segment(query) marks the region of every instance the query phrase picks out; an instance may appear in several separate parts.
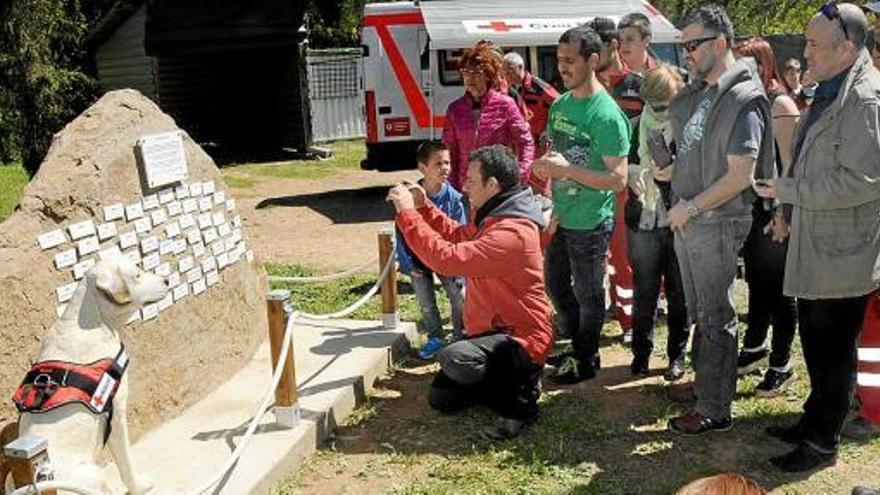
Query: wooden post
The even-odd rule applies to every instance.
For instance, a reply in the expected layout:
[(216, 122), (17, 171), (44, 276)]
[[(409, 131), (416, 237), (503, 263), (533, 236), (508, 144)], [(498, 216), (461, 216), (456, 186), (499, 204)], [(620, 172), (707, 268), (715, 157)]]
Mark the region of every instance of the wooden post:
[[(4, 446), (4, 453), (12, 478), (14, 487), (19, 488), (33, 484), (37, 482), (51, 480), (51, 472), (44, 472), (41, 468), (45, 469), (49, 460), (47, 451), (48, 443), (45, 438), (35, 437), (21, 437)], [(50, 495), (56, 495), (56, 490), (45, 490), (40, 493)], [(5, 482), (5, 479), (0, 479), (0, 482)]]
[(293, 342), (290, 343), (290, 348), (284, 362), (279, 364), (280, 355), (284, 339), (287, 322), (287, 316), (285, 312), (285, 304), (289, 303), (290, 292), (286, 290), (272, 290), (267, 296), (267, 308), (269, 328), (269, 335), (273, 372), (280, 366), (284, 368), (278, 385), (275, 390), (275, 415), (278, 423), (291, 428), (295, 426), (299, 419), (299, 408), (297, 402), (296, 380), (294, 358)]
[[(396, 271), (393, 265), (381, 282), (381, 287), (383, 326), (386, 328), (395, 328), (399, 325), (398, 298), (396, 280)], [(379, 251), (379, 264), (380, 274), (389, 260), (393, 258), (395, 254), (393, 250), (393, 241), (394, 231), (393, 227), (388, 227), (380, 230), (378, 235)]]

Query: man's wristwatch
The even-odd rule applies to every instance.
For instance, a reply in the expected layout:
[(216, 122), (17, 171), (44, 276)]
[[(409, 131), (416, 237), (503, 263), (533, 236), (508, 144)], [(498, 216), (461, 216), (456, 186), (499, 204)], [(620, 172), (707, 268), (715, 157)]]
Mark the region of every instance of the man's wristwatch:
[(699, 215), (700, 211), (698, 207), (693, 200), (689, 200), (685, 202), (686, 211), (689, 218), (693, 218)]

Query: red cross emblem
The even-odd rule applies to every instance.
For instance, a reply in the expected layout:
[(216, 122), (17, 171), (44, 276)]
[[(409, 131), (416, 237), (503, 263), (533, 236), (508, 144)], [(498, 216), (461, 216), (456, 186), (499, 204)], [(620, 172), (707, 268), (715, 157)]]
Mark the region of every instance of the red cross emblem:
[(104, 405), (104, 399), (100, 396), (98, 396), (94, 398), (93, 402), (96, 408), (98, 409), (102, 409)]
[(508, 32), (514, 29), (521, 29), (523, 26), (519, 24), (508, 25), (505, 21), (492, 21), (485, 25), (478, 25), (477, 27), (480, 29), (491, 29), (496, 32)]

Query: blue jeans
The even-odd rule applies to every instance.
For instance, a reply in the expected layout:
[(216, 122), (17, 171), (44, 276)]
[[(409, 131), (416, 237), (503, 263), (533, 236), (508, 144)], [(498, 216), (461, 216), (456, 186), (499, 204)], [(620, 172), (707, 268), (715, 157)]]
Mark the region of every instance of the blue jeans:
[(697, 327), (694, 342), (694, 358), (696, 375), (694, 389), (697, 399), (696, 410), (705, 416), (717, 420), (729, 417), (736, 390), (737, 370), (738, 321), (732, 299), (737, 267), (737, 256), (750, 229), (752, 218), (729, 218), (706, 222), (692, 220), (685, 225), (684, 232), (675, 232), (675, 249), (681, 272), (688, 310)]
[(605, 273), (605, 261), (609, 242), (614, 226), (614, 219), (610, 217), (593, 230), (575, 230), (559, 227), (545, 253), (545, 275), (548, 294), (557, 312), (558, 322), (571, 337), (574, 355), (583, 366), (594, 366), (598, 363), (599, 351), (599, 339), (605, 316), (605, 291), (603, 285)]
[(676, 360), (683, 359), (689, 334), (687, 311), (679, 266), (674, 247), (674, 235), (669, 228), (658, 228), (651, 230), (637, 230), (627, 227), (628, 241), (628, 253), (634, 277), (633, 341), (632, 346), (634, 358), (647, 360), (653, 351), (657, 304), (662, 282), (668, 303), (668, 327), (667, 354), (670, 365)]
[[(427, 270), (414, 270), (410, 275), (412, 285), (422, 316), (422, 325), (429, 337), (442, 338), (442, 323), (437, 305), (434, 287), (434, 273)], [(463, 337), (463, 303), (464, 277), (439, 276), (441, 284), (449, 299), (451, 308), (451, 318), (453, 326), (453, 336), (456, 341)]]

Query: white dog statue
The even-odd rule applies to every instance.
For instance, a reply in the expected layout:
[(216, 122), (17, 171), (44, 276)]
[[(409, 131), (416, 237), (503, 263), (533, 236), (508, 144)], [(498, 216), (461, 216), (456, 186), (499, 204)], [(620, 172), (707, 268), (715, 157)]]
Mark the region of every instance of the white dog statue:
[[(143, 271), (122, 256), (98, 262), (86, 275), (60, 318), (45, 334), (39, 356), (39, 362), (64, 362), (84, 365), (100, 361), (122, 364), (123, 372), (128, 360), (123, 353), (119, 332), (134, 312), (146, 304), (161, 300), (167, 293), (167, 283), (163, 277)], [(108, 425), (107, 414), (96, 414), (83, 403), (73, 402), (38, 413), (23, 412), (20, 417), (19, 434), (46, 438), (55, 480), (80, 486), (98, 493), (109, 493), (109, 488), (104, 474), (98, 463), (98, 456), (107, 440), (122, 480), (131, 494), (141, 494), (151, 490), (152, 483), (137, 475), (132, 462), (126, 416), (128, 387), (124, 372), (112, 400), (112, 414)], [(100, 393), (97, 389), (92, 397), (92, 407)], [(98, 386), (100, 390), (109, 377), (104, 376)], [(109, 379), (112, 387), (118, 382)], [(109, 436), (104, 436), (109, 425)]]

